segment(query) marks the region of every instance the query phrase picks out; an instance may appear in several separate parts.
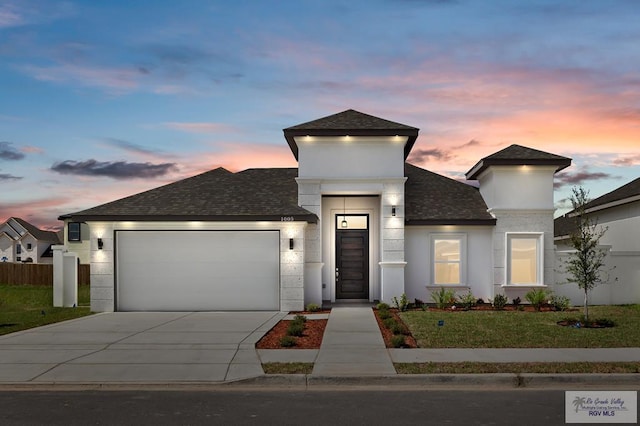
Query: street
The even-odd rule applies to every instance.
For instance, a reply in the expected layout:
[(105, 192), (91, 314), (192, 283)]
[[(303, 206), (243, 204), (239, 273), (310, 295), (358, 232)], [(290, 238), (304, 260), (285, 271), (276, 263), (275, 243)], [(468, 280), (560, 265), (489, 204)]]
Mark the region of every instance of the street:
[(406, 424), (539, 425), (564, 425), (564, 392), (556, 390), (479, 390), (459, 391), (442, 390), (424, 391), (331, 391), (215, 390), (211, 391), (8, 391), (0, 392), (0, 425), (191, 425), (218, 424), (231, 425), (272, 424), (276, 425), (377, 424), (402, 425)]

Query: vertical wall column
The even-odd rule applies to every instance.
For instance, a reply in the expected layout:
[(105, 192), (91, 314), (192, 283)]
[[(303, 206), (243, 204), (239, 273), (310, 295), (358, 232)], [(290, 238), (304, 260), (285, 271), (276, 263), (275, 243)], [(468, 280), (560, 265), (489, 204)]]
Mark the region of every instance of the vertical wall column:
[[(404, 281), (404, 269), (406, 265), (404, 250), (404, 225), (405, 221), (404, 196), (404, 183), (407, 178), (399, 178), (396, 182), (384, 184), (381, 199), (381, 260), (380, 264), (381, 270), (381, 301), (391, 303), (393, 297), (399, 297), (405, 292)], [(395, 205), (395, 217), (393, 211)]]
[(322, 304), (322, 256), (321, 227), (322, 205), (321, 186), (320, 182), (301, 181), (297, 179), (298, 183), (298, 202), (299, 206), (317, 215), (319, 219), (317, 224), (308, 224), (304, 231), (304, 301), (305, 305), (309, 303)]
[[(112, 223), (90, 223), (90, 271), (91, 289), (90, 293), (91, 301), (91, 310), (98, 312), (113, 312), (115, 309), (115, 289), (114, 266), (114, 232)], [(102, 249), (98, 249), (98, 238), (102, 239), (103, 245)]]
[[(280, 294), (280, 311), (298, 311), (303, 310), (304, 296), (305, 298), (304, 279), (305, 267), (304, 263), (305, 253), (304, 243), (305, 223), (301, 222), (290, 222), (284, 226), (281, 232), (280, 255), (281, 269)], [(293, 239), (293, 248), (291, 248), (290, 239)]]
[(66, 247), (63, 245), (52, 245), (53, 255), (53, 307), (62, 307), (64, 302), (64, 267), (63, 256), (66, 251)]
[(73, 307), (77, 306), (78, 282), (78, 257), (76, 253), (69, 253), (64, 245), (52, 245), (53, 255), (53, 307)]

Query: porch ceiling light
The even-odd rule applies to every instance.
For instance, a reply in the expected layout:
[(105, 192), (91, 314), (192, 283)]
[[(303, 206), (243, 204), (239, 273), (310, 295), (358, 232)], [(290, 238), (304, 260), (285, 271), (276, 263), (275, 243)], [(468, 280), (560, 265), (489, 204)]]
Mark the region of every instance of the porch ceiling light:
[(348, 224), (346, 218), (346, 197), (343, 197), (343, 219), (341, 223), (341, 227), (343, 228), (347, 228), (348, 226)]

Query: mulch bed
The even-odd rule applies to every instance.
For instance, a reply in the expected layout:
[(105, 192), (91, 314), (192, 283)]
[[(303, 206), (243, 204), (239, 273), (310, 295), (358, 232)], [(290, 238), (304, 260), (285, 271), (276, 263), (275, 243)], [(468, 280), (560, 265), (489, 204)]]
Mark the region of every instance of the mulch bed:
[[(382, 335), (384, 341), (387, 348), (393, 348), (391, 341), (392, 337), (394, 336), (391, 330), (387, 329), (384, 325), (382, 320), (379, 318), (377, 309), (374, 309), (375, 317)], [(405, 344), (402, 348), (418, 348), (417, 342), (414, 337), (410, 334), (404, 336), (405, 338)], [(400, 317), (396, 309), (390, 309), (391, 316), (399, 322), (404, 324)]]
[[(305, 330), (303, 336), (295, 337), (296, 341), (296, 345), (292, 347), (286, 348), (282, 347), (280, 343), (281, 338), (285, 336), (290, 320), (284, 320), (280, 321), (256, 343), (256, 349), (319, 349), (321, 344), (325, 328), (328, 321), (327, 319), (308, 319), (305, 323)], [(304, 315), (309, 314), (328, 313), (331, 311), (321, 311), (319, 312), (294, 312)]]
[(596, 321), (583, 322), (576, 319), (577, 320), (562, 320), (557, 322), (558, 325), (567, 327), (582, 328), (608, 328), (616, 326), (612, 323), (603, 324)]

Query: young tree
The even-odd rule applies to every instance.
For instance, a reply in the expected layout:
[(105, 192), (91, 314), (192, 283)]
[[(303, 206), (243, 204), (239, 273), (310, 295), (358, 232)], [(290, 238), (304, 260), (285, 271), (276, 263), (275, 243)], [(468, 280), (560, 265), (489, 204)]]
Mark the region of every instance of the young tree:
[(598, 227), (597, 219), (586, 214), (585, 205), (589, 202), (588, 191), (581, 187), (573, 187), (571, 200), (573, 211), (570, 215), (575, 219), (574, 228), (570, 234), (570, 243), (575, 251), (569, 255), (569, 259), (564, 262), (564, 270), (568, 275), (567, 282), (576, 283), (584, 292), (584, 318), (588, 321), (588, 295), (591, 290), (600, 284), (609, 282), (610, 270), (603, 270), (606, 254), (604, 249), (599, 248), (599, 241), (607, 231), (607, 227)]

